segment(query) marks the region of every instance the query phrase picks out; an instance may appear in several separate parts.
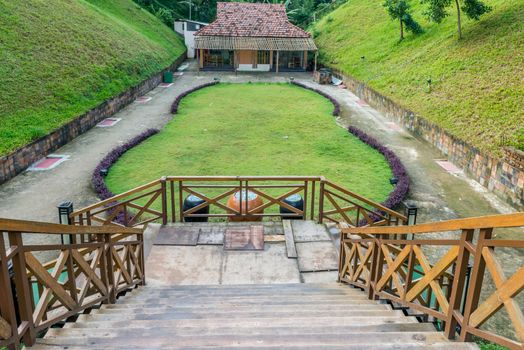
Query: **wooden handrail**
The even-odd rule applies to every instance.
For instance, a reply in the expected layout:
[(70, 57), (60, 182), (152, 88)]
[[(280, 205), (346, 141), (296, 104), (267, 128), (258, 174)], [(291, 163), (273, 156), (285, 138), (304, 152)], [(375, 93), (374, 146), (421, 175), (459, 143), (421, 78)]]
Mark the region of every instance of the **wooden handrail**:
[(412, 226), (381, 226), (354, 228), (352, 227), (345, 227), (340, 230), (344, 233), (357, 234), (369, 234), (380, 235), (403, 234), (419, 234), (470, 229), (495, 228), (503, 228), (524, 226), (524, 213), (516, 213), (512, 214), (495, 215), (452, 220), (430, 223), (421, 224)]
[(161, 183), (161, 179), (159, 179), (140, 186), (107, 199), (96, 203), (92, 205), (85, 207), (70, 214), (70, 217), (79, 216), (77, 215), (83, 214), (94, 209), (119, 200), (120, 199), (127, 197), (140, 192), (153, 186), (157, 185)]
[(321, 176), (167, 176), (166, 179), (168, 181), (267, 181), (275, 180), (282, 181), (321, 181), (326, 180)]
[(9, 219), (0, 219), (0, 232), (18, 232), (40, 234), (90, 234), (102, 235), (125, 234), (136, 234), (140, 235), (144, 233), (142, 229), (108, 225), (106, 226), (78, 226), (29, 221)]
[(384, 212), (399, 218), (404, 221), (407, 221), (407, 217), (399, 213), (380, 204), (372, 201), (353, 192), (343, 188), (329, 181), (325, 180), (325, 184), (330, 186), (341, 192), (351, 196), (371, 206)]

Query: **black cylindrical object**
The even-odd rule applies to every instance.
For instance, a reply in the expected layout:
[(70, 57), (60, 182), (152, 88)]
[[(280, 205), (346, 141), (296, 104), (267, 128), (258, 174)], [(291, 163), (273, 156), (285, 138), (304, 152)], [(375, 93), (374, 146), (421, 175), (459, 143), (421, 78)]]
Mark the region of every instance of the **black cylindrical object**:
[(21, 320), (20, 316), (18, 304), (17, 299), (15, 284), (14, 275), (14, 269), (12, 261), (8, 261), (7, 264), (8, 269), (8, 273), (10, 281), (13, 299), (14, 302), (15, 314), (18, 324)]
[[(186, 211), (196, 207), (206, 202), (202, 199), (194, 195), (190, 195), (184, 199), (183, 206), (183, 211)], [(185, 217), (184, 220), (186, 222), (206, 222), (208, 221), (208, 217)], [(191, 214), (209, 214), (209, 206), (206, 206), (202, 208)]]
[[(304, 202), (302, 196), (298, 194), (294, 194), (284, 199), (283, 202), (293, 207), (302, 211), (303, 211), (304, 207)], [(304, 217), (301, 215), (299, 215), (288, 209), (282, 206), (280, 206), (280, 213), (283, 214), (296, 214), (294, 215), (287, 215), (281, 217), (284, 219), (301, 219)]]

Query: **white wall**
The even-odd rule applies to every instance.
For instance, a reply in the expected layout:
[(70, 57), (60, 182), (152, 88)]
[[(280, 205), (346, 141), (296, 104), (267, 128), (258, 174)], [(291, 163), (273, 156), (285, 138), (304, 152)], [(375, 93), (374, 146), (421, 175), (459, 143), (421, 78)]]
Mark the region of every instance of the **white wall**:
[(182, 35), (184, 35), (184, 22), (180, 21), (175, 21), (174, 24), (174, 31), (179, 34)]
[(185, 44), (187, 48), (187, 57), (190, 58), (194, 58), (195, 56), (195, 43), (194, 32), (185, 31), (184, 37), (185, 41)]
[(268, 64), (258, 64), (256, 68), (255, 67), (254, 69), (252, 64), (239, 64), (238, 69), (238, 71), (251, 71), (266, 72), (270, 71), (270, 65)]

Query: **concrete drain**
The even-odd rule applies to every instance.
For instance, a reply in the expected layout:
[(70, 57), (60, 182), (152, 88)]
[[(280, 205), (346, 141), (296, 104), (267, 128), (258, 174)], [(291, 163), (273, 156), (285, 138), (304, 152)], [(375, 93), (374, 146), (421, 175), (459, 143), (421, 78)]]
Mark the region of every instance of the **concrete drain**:
[(122, 118), (106, 118), (99, 123), (98, 122), (97, 127), (101, 127), (103, 128), (107, 127), (111, 127), (117, 124), (121, 119)]
[(442, 160), (436, 159), (435, 162), (441, 167), (448, 172), (452, 174), (458, 174), (463, 173), (463, 171), (452, 163), (446, 160)]
[(65, 161), (69, 159), (69, 156), (63, 155), (56, 155), (52, 154), (36, 162), (28, 168), (28, 171), (44, 171), (53, 169)]

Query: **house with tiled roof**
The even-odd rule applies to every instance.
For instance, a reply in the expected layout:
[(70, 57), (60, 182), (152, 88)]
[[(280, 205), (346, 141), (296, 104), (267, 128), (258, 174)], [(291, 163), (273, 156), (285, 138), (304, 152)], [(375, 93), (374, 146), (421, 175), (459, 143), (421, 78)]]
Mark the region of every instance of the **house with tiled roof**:
[[(302, 71), (307, 69), (309, 62), (316, 61), (316, 54), (317, 48), (310, 34), (289, 22), (284, 4), (219, 2), (217, 6), (217, 17), (214, 22), (202, 28), (195, 33), (195, 43), (200, 69), (207, 70), (262, 71)], [(309, 55), (311, 51), (315, 55)]]

